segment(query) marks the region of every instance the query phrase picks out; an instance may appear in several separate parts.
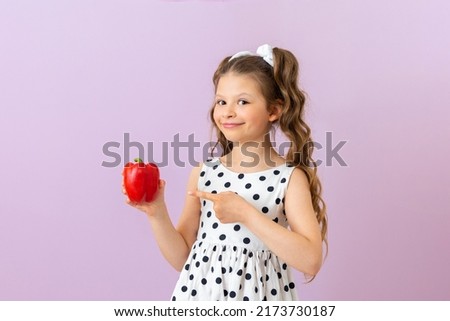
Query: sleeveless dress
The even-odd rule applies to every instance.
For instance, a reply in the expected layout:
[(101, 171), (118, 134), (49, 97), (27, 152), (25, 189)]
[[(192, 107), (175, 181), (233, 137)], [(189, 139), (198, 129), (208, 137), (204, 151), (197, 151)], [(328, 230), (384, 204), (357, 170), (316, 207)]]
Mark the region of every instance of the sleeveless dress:
[[(221, 301), (232, 300), (257, 300), (261, 301), (270, 300), (297, 300), (297, 294), (289, 267), (266, 247), (264, 243), (259, 239), (242, 224), (234, 223), (223, 224), (215, 217), (212, 201), (200, 199), (201, 205), (200, 222), (197, 238), (193, 245), (187, 260), (181, 272), (172, 295), (172, 300), (184, 301), (189, 300)], [(266, 170), (253, 173), (240, 173), (232, 171), (223, 165), (217, 157), (203, 163), (198, 182), (198, 189), (212, 193), (218, 193), (226, 191), (233, 191), (243, 197), (276, 223), (287, 228), (288, 224), (284, 210), (284, 198), (290, 177), (295, 167), (285, 164)]]

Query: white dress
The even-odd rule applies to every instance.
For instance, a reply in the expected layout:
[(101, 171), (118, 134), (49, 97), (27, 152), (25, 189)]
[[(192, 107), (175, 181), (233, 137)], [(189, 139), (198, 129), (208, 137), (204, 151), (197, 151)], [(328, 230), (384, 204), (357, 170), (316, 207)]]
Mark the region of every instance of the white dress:
[[(221, 300), (297, 300), (296, 289), (288, 266), (267, 248), (264, 243), (245, 227), (241, 224), (233, 223), (223, 224), (215, 217), (212, 201), (201, 199), (200, 225), (195, 243), (181, 272), (172, 295), (172, 300)], [(288, 224), (284, 211), (284, 198), (290, 177), (295, 167), (285, 164), (263, 171), (252, 173), (240, 173), (232, 171), (223, 165), (217, 157), (204, 162), (198, 181), (198, 189), (212, 193), (219, 193), (225, 191), (233, 191), (243, 197), (275, 222), (287, 228)]]

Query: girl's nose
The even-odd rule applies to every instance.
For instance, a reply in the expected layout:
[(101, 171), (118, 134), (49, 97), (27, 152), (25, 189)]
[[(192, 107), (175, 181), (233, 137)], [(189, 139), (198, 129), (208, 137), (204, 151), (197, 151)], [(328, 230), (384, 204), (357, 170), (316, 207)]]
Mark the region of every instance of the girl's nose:
[(235, 110), (234, 107), (230, 106), (227, 107), (222, 116), (225, 118), (231, 118), (236, 116)]

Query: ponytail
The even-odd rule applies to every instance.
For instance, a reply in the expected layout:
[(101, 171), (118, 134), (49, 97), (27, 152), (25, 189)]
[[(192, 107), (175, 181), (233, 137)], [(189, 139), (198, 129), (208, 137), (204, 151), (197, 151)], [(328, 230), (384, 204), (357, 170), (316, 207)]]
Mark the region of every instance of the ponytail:
[(327, 232), (328, 224), (326, 210), (326, 205), (322, 197), (322, 186), (317, 174), (317, 165), (312, 156), (314, 145), (311, 135), (311, 130), (304, 120), (304, 107), (306, 99), (306, 95), (298, 86), (298, 73), (299, 68), (297, 60), (291, 52), (278, 48), (273, 48), (274, 66), (274, 79), (280, 91), (284, 107), (279, 120), (279, 126), (282, 131), (292, 143), (286, 156), (286, 160), (303, 171), (306, 175), (309, 182), (313, 208), (321, 228), (321, 236), (326, 248), (326, 255), (328, 252), (328, 245)]

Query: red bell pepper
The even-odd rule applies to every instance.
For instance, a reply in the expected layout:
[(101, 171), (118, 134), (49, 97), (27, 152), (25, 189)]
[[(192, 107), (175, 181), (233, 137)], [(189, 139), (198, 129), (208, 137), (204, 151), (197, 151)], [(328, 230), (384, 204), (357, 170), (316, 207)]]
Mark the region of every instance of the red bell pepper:
[(140, 158), (136, 158), (134, 163), (129, 162), (125, 166), (123, 172), (125, 189), (130, 200), (135, 203), (150, 202), (155, 198), (158, 188), (160, 176), (158, 166), (152, 163), (145, 164)]

